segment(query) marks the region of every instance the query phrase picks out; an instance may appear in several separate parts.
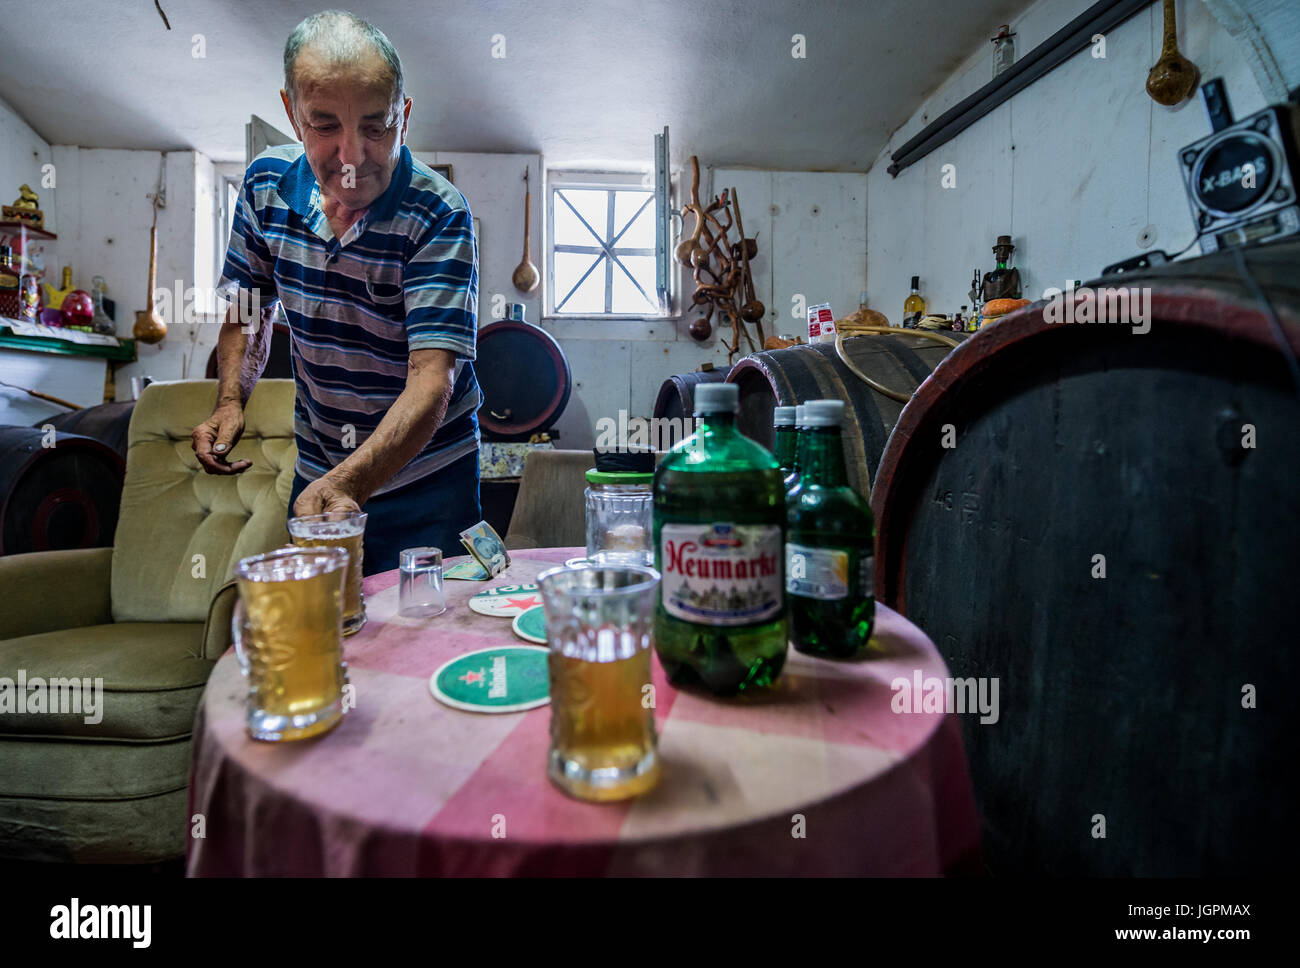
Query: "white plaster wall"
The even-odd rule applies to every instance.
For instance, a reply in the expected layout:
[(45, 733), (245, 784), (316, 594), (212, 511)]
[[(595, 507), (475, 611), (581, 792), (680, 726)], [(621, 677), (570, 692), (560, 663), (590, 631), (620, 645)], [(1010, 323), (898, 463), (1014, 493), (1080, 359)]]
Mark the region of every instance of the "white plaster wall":
[(709, 173), (710, 195), (720, 194), (725, 187), (737, 190), (746, 236), (757, 240), (758, 256), (750, 262), (758, 297), (768, 311), (763, 323), (765, 335), (807, 334), (806, 306), (829, 302), (837, 318), (856, 310), (866, 279), (866, 176), (862, 173), (766, 171), (743, 169), (719, 169)]
[[(1093, 279), (1105, 265), (1140, 252), (1137, 235), (1148, 225), (1156, 232), (1153, 247), (1175, 254), (1194, 239), (1193, 225), (1176, 163), (1176, 150), (1210, 132), (1199, 94), (1173, 109), (1156, 105), (1145, 92), (1145, 76), (1158, 55), (1161, 36), (1160, 4), (1156, 4), (1107, 34), (1104, 60), (1082, 51), (894, 179), (886, 172), (892, 153), (938, 115), (991, 80), (991, 49), (984, 42), (893, 136), (868, 173), (867, 261), (870, 304), (899, 324), (911, 274), (919, 274), (929, 309), (949, 313), (967, 302), (972, 268), (993, 269), (992, 245), (998, 234), (1012, 234), (1026, 298), (1039, 298), (1048, 286), (1064, 287), (1067, 278)], [(1199, 67), (1203, 81), (1222, 75), (1236, 117), (1251, 114), (1267, 104), (1240, 49), (1199, 0), (1179, 0), (1179, 48)], [(1072, 0), (1039, 0), (1014, 21), (1018, 57), (1039, 44), (1081, 12)], [(944, 164), (956, 165), (956, 188), (941, 188)]]
[(42, 166), (52, 161), (52, 147), (21, 117), (4, 101), (0, 99), (0, 203), (9, 204), (17, 199), (19, 186), (26, 183), (37, 192), (46, 221), (46, 228), (57, 234), (58, 230), (50, 200), (53, 191), (42, 187)]

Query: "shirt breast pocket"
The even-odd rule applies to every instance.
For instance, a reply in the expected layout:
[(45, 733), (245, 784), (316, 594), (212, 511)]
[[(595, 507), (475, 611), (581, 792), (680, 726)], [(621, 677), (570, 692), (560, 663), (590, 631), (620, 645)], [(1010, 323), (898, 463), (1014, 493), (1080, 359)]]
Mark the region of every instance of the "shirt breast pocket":
[(378, 306), (391, 310), (402, 305), (404, 301), (404, 289), (400, 284), (389, 280), (366, 278), (366, 287), (369, 298)]

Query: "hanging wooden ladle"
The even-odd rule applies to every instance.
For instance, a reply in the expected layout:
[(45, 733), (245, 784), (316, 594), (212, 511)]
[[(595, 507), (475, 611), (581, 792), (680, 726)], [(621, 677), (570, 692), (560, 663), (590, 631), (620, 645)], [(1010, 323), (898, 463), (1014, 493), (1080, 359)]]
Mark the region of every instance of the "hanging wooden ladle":
[(1199, 71), (1195, 64), (1181, 54), (1177, 45), (1174, 0), (1163, 0), (1163, 13), (1164, 17), (1162, 53), (1155, 65), (1150, 69), (1146, 83), (1147, 93), (1159, 104), (1171, 107), (1180, 103), (1195, 92), (1199, 78)]
[(132, 334), (136, 341), (147, 344), (153, 344), (162, 341), (166, 337), (167, 329), (165, 321), (160, 317), (155, 308), (154, 294), (156, 279), (157, 227), (157, 215), (159, 200), (155, 196), (153, 210), (153, 223), (151, 228), (150, 253), (148, 276), (148, 290), (145, 310), (137, 312)]
[(529, 170), (526, 166), (524, 178), (526, 188), (525, 195), (525, 208), (523, 252), (521, 263), (516, 267), (512, 275), (512, 281), (515, 287), (522, 292), (531, 292), (538, 286), (540, 278), (537, 268), (530, 260), (530, 224), (531, 196), (529, 186)]

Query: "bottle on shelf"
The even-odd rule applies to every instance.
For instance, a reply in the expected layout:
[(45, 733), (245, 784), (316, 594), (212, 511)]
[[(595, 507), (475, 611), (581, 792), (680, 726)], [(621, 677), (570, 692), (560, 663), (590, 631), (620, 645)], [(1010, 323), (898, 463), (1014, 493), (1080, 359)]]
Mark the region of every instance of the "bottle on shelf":
[(654, 562), (662, 577), (654, 624), (655, 647), (670, 683), (703, 687), (717, 695), (730, 695), (771, 685), (783, 668), (787, 652), (787, 628), (784, 595), (784, 555), (785, 491), (779, 462), (765, 449), (737, 431), (738, 388), (730, 383), (698, 385), (695, 392), (697, 432), (673, 447), (654, 473)]
[(919, 293), (919, 276), (914, 275), (911, 279), (911, 291), (905, 301), (903, 315), (903, 327), (915, 329), (925, 314), (926, 303)]
[(0, 245), (0, 317), (18, 317), (20, 302), (19, 297), (21, 277), (13, 265), (12, 249), (7, 245)]
[(820, 400), (807, 402), (799, 451), (800, 480), (786, 498), (786, 589), (789, 603), (790, 639), (797, 651), (828, 658), (852, 658), (866, 647), (874, 622), (874, 520), (869, 505), (847, 484), (841, 428), (845, 403), (839, 400)]
[(964, 331), (966, 324), (966, 318), (967, 305), (962, 305), (953, 320), (951, 328), (955, 331)]
[(1009, 25), (1004, 24), (1000, 27), (997, 35), (990, 39), (994, 45), (993, 76), (995, 78), (1011, 68), (1015, 62), (1015, 53), (1014, 38), (1016, 34), (1010, 30)]
[(70, 265), (62, 266), (61, 285), (57, 288), (48, 284), (44, 284), (45, 294), (45, 303), (48, 308), (61, 308), (63, 301), (69, 293), (73, 291), (74, 287), (72, 278), (73, 272)]
[(97, 275), (92, 278), (92, 296), (94, 303), (94, 314), (92, 320), (92, 326), (96, 332), (105, 335), (115, 335), (115, 325), (112, 319), (108, 316), (104, 306), (104, 302), (106, 295), (106, 282), (102, 276)]
[(36, 276), (30, 273), (23, 273), (20, 280), (19, 297), (19, 317), (22, 321), (30, 323), (39, 323), (41, 314), (40, 295), (40, 287)]

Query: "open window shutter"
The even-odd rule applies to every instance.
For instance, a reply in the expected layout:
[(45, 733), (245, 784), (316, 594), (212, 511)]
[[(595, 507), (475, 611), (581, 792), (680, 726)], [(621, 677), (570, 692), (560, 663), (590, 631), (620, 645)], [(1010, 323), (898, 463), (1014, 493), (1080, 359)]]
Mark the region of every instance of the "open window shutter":
[(265, 149), (271, 146), (290, 144), (296, 143), (296, 138), (285, 134), (264, 120), (253, 114), (245, 127), (246, 141), (246, 166)]
[(671, 238), (671, 209), (669, 157), (669, 127), (665, 126), (662, 133), (654, 136), (655, 175), (654, 179), (656, 223), (656, 285), (660, 311), (666, 313), (671, 312), (670, 274), (671, 264), (669, 256), (669, 249)]

